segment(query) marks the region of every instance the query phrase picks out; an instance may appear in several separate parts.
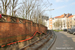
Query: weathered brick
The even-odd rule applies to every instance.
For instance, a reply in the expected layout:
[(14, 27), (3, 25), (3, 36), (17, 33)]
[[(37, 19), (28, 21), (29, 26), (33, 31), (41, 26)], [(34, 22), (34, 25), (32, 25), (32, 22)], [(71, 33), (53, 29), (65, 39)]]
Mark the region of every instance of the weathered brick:
[[(19, 23), (19, 19), (17, 19), (16, 23), (12, 23), (10, 19), (12, 17), (8, 17), (7, 20), (7, 22), (0, 22), (0, 39), (5, 38), (9, 38), (2, 41), (5, 42), (7, 42), (15, 40), (20, 40), (26, 38), (26, 37), (25, 36), (31, 36), (30, 37), (36, 32), (34, 31), (39, 31), (41, 33), (46, 33), (47, 27), (40, 25), (42, 24), (38, 24), (34, 23), (33, 25), (33, 22), (29, 20), (24, 19), (26, 20), (23, 19), (23, 23)], [(22, 36), (18, 37), (19, 35), (26, 35)], [(15, 35), (16, 37), (14, 37)], [(9, 24), (9, 22), (10, 22), (10, 23)], [(11, 38), (10, 39), (10, 37), (11, 37)]]

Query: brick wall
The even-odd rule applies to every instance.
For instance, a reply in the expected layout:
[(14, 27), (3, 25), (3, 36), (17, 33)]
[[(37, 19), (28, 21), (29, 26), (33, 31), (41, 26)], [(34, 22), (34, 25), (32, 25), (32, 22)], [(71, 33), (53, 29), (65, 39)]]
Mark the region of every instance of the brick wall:
[(5, 43), (10, 42), (14, 40), (18, 40), (25, 39), (27, 35), (28, 36), (32, 36), (36, 30), (37, 31), (38, 31), (42, 33), (46, 33), (47, 27), (44, 26), (36, 23), (33, 23), (32, 21), (20, 18), (14, 17), (7, 15), (2, 14), (3, 17), (0, 21), (0, 43), (3, 43), (1, 44)]

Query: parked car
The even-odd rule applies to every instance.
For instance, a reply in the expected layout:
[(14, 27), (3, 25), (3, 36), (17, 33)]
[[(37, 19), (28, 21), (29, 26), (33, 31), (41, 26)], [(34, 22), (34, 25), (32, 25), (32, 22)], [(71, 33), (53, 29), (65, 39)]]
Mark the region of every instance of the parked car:
[(67, 29), (62, 30), (65, 31), (67, 31)]
[(70, 28), (72, 29), (68, 29), (67, 32), (71, 34), (75, 35), (75, 28)]
[(74, 36), (75, 34), (75, 29), (72, 29), (72, 32)]
[(67, 33), (70, 33), (71, 29), (67, 29)]

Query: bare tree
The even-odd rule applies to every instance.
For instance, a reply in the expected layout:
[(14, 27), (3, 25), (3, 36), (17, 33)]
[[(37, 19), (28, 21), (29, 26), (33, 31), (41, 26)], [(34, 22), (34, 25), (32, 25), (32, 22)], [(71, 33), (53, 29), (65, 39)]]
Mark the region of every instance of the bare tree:
[(7, 14), (8, 7), (11, 2), (11, 0), (0, 0), (3, 8), (3, 13), (6, 14)]
[[(9, 14), (13, 16), (14, 14), (15, 16), (18, 9), (19, 9), (21, 5), (19, 5), (21, 4), (17, 2), (20, 0), (0, 0), (0, 1), (2, 5), (1, 6), (4, 14)], [(8, 10), (8, 11), (7, 12), (7, 10)]]
[[(32, 20), (33, 16), (35, 11), (37, 11), (36, 7), (37, 9), (37, 1), (35, 0), (23, 0), (22, 3), (23, 4), (17, 13), (22, 14), (22, 17), (27, 19)], [(35, 14), (35, 16), (36, 16), (36, 15)]]
[[(37, 23), (40, 23), (41, 20), (41, 25), (43, 23), (42, 18), (41, 18), (43, 14), (43, 11), (42, 13), (43, 9), (45, 9), (50, 6), (45, 7), (47, 6), (45, 5), (46, 6), (42, 6), (46, 3), (43, 2), (43, 0), (22, 0), (20, 3), (19, 0), (0, 0), (2, 4), (3, 12), (5, 14), (7, 14), (7, 10), (9, 10), (10, 15), (15, 16), (17, 14), (18, 17), (20, 17), (34, 21)], [(10, 3), (11, 3), (11, 4), (10, 5)], [(39, 5), (39, 6), (38, 7), (38, 5)], [(40, 21), (39, 22), (39, 20), (40, 20)]]
[(54, 26), (57, 27), (62, 27), (62, 21), (58, 19), (58, 20), (54, 22)]
[(31, 21), (31, 15), (32, 15), (34, 10), (36, 7), (36, 0), (26, 0), (22, 3), (24, 4), (25, 14), (26, 19), (30, 19)]
[[(0, 8), (0, 10), (0, 15), (2, 12)], [(0, 7), (1, 9), (1, 5)]]
[(19, 4), (18, 1), (20, 0), (12, 0), (12, 7), (11, 5), (12, 9), (12, 16), (15, 16), (18, 9), (20, 9), (21, 5), (22, 7), (21, 3), (22, 5), (21, 1)]

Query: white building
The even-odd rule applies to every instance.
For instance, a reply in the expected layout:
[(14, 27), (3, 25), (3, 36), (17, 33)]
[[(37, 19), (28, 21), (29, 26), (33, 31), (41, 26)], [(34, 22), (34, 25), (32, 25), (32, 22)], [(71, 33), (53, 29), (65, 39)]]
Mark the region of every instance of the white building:
[(49, 28), (49, 17), (47, 16), (42, 16), (43, 22), (47, 28), (48, 30)]
[[(60, 16), (54, 17), (52, 21), (52, 27), (54, 30), (58, 29), (62, 30), (60, 29), (64, 30), (62, 29), (67, 29), (67, 21), (68, 17), (72, 16), (72, 14), (71, 14), (67, 13), (69, 14), (64, 14)], [(62, 22), (59, 24), (62, 24), (58, 27), (55, 27), (54, 24), (58, 19), (58, 22)]]
[(72, 20), (72, 27), (75, 27), (75, 15), (73, 15)]

